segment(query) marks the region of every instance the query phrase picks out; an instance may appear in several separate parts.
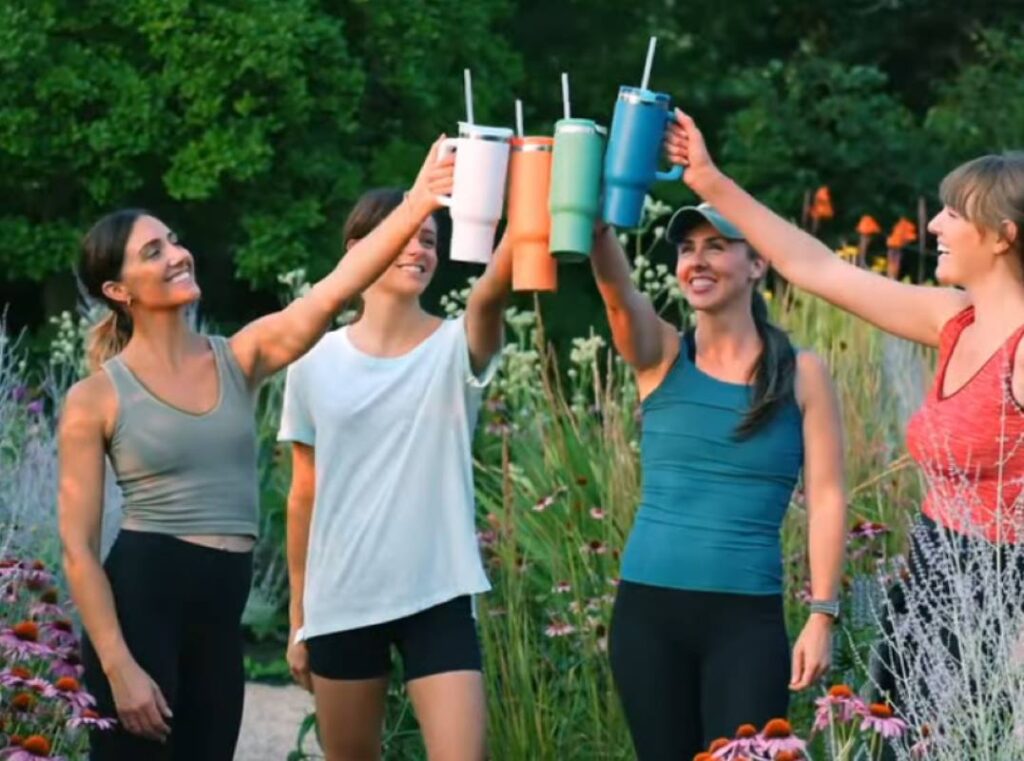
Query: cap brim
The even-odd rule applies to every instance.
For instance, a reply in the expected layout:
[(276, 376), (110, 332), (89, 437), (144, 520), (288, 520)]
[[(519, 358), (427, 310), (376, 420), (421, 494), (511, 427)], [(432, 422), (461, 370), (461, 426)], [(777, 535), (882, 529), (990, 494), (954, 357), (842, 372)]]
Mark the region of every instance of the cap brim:
[(687, 233), (695, 227), (704, 222), (710, 224), (725, 237), (732, 240), (744, 240), (745, 236), (722, 216), (717, 211), (696, 206), (685, 206), (677, 210), (670, 219), (666, 229), (665, 237), (668, 242), (677, 245), (683, 241)]

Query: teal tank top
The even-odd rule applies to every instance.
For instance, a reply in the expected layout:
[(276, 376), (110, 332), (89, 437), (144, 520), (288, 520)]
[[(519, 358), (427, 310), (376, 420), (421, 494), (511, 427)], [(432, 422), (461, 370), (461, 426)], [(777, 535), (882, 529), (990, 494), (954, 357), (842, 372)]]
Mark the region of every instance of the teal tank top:
[(717, 380), (699, 370), (694, 363), (692, 336), (682, 337), (679, 357), (661, 384), (643, 401), (641, 447), (642, 497), (624, 554), (621, 575), (626, 581), (688, 590), (766, 595), (782, 592), (781, 525), (803, 463), (802, 415), (794, 399), (782, 407), (768, 422), (744, 441), (732, 437), (749, 407), (753, 387)]
[(123, 495), (122, 526), (129, 529), (176, 535), (223, 534), (258, 535), (258, 485), (255, 398), (226, 338), (208, 335), (218, 375), (219, 399), (211, 411), (198, 415), (175, 408), (152, 394), (117, 356), (102, 365), (115, 387), (118, 399), (118, 413), (108, 453)]

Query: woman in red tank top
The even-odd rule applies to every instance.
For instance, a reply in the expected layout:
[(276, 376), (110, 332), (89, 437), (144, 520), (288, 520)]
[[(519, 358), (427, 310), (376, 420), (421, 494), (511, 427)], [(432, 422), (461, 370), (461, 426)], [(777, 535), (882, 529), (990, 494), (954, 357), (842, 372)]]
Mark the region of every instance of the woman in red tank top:
[[(1024, 152), (982, 156), (955, 169), (943, 180), (939, 193), (944, 206), (927, 227), (937, 239), (939, 253), (936, 277), (944, 287), (911, 285), (861, 269), (839, 258), (819, 240), (791, 224), (754, 199), (716, 167), (692, 118), (678, 111), (665, 143), (670, 161), (687, 166), (683, 181), (738, 227), (752, 245), (789, 282), (897, 336), (939, 349), (938, 371), (933, 387), (908, 425), (908, 447), (927, 479), (927, 495), (913, 535), (909, 581), (898, 585), (907, 598), (904, 608), (894, 601), (881, 643), (899, 653), (882, 666), (900, 688), (897, 706), (912, 723), (955, 721), (942, 701), (953, 695), (961, 702), (959, 718), (986, 714), (1010, 728), (1005, 735), (976, 728), (961, 733), (958, 727), (931, 742), (947, 742), (954, 733), (993, 748), (994, 757), (1004, 758), (1011, 744), (1024, 752), (1024, 718), (1015, 728), (1008, 707), (1024, 702), (1024, 678), (1006, 677), (1012, 663), (1024, 661), (1021, 606), (1024, 602), (1024, 495)], [(893, 671), (907, 662), (916, 670), (911, 678)], [(981, 746), (964, 749), (967, 757), (986, 757)]]

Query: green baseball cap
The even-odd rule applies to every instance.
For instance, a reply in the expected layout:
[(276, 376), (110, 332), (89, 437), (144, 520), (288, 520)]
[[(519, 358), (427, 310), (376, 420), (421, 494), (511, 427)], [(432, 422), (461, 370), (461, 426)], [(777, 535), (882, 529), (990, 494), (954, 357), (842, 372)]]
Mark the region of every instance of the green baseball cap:
[(684, 206), (677, 210), (671, 218), (667, 226), (665, 236), (666, 240), (673, 245), (677, 245), (683, 241), (687, 233), (694, 227), (703, 222), (708, 222), (720, 233), (726, 238), (732, 240), (745, 240), (744, 234), (707, 202), (694, 206)]

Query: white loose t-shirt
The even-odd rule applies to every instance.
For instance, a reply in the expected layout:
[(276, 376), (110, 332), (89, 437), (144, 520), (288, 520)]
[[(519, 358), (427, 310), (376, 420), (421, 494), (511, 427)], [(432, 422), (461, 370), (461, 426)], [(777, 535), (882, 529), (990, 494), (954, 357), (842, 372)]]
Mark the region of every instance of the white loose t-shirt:
[(304, 625), (296, 635), (297, 640), (381, 623), (408, 616), (454, 598), (490, 590), (476, 539), (471, 443), (483, 392), (498, 363), (497, 357), (479, 379), (472, 374), (464, 318), (448, 320), (412, 350), (396, 358), (380, 358), (362, 353), (348, 339), (348, 327), (328, 333), (288, 370), (279, 439), (315, 446), (315, 497), (308, 548), (303, 602)]

